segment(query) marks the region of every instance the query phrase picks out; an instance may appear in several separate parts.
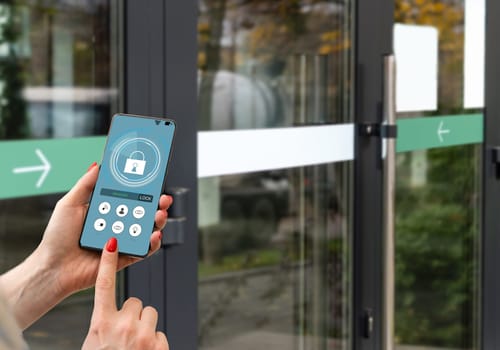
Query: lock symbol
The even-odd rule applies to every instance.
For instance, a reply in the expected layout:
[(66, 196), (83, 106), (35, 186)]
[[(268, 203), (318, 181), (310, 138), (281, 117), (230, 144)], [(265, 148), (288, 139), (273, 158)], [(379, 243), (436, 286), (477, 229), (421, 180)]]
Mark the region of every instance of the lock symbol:
[[(144, 173), (146, 162), (145, 157), (143, 152), (139, 151), (135, 151), (130, 154), (128, 159), (126, 161), (124, 172), (126, 173), (139, 175), (143, 175)], [(142, 159), (137, 159), (139, 157)]]

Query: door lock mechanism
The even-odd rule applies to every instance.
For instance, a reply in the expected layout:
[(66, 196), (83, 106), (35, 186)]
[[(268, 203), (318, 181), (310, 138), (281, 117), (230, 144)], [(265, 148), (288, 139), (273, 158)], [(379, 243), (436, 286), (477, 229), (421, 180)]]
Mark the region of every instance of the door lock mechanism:
[(164, 229), (162, 230), (164, 233), (162, 237), (162, 247), (181, 244), (184, 243), (186, 220), (187, 222), (187, 207), (189, 190), (186, 188), (176, 187), (174, 188), (169, 188), (164, 192), (173, 198), (173, 202), (171, 206), (168, 210), (168, 216), (167, 223)]

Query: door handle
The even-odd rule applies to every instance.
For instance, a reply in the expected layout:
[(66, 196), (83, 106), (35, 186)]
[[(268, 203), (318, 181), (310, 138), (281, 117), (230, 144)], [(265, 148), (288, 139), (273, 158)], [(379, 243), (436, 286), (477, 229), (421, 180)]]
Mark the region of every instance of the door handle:
[[(387, 350), (394, 350), (394, 320), (395, 286), (395, 230), (394, 226), (395, 206), (395, 168), (396, 146), (396, 135), (393, 137), (383, 138), (381, 142), (385, 142), (384, 172), (383, 176), (384, 180), (383, 189), (384, 204), (383, 219), (384, 226), (383, 233), (383, 301), (382, 324), (382, 349)], [(396, 65), (395, 58), (392, 53), (391, 55), (384, 56), (384, 97), (383, 108), (384, 124), (390, 129), (396, 129), (396, 112), (395, 103), (396, 85), (395, 87)]]
[(162, 247), (165, 247), (184, 243), (185, 234), (188, 208), (187, 209), (189, 189), (180, 187), (174, 187), (172, 188), (167, 188), (165, 193), (173, 197), (173, 202), (168, 211), (168, 217), (167, 222), (162, 232)]

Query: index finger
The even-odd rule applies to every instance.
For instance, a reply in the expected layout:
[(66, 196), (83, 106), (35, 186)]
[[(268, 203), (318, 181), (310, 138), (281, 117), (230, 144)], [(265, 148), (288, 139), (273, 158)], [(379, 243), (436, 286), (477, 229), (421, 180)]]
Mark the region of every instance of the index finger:
[(117, 311), (115, 294), (116, 278), (117, 266), (118, 260), (117, 239), (113, 237), (108, 240), (108, 241), (103, 249), (96, 280), (94, 306), (94, 314), (105, 313)]

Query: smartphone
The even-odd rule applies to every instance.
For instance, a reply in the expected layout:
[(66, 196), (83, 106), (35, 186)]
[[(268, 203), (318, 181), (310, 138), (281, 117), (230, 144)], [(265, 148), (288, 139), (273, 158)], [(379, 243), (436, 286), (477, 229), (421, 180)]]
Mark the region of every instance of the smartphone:
[(153, 231), (155, 214), (158, 208), (159, 199), (164, 190), (168, 164), (171, 155), (176, 126), (174, 121), (169, 119), (123, 114), (115, 114), (112, 119), (97, 181), (90, 200), (79, 243), (81, 247), (101, 251), (110, 237), (116, 237), (118, 241), (119, 252), (128, 255), (142, 257), (147, 256), (150, 246), (150, 236)]

